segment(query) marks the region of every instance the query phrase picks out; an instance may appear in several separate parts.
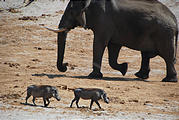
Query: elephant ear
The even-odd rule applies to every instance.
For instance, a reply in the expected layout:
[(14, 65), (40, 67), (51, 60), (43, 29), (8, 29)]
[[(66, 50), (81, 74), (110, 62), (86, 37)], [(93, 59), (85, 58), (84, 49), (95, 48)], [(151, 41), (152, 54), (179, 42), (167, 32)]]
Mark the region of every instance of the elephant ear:
[(84, 6), (82, 10), (83, 11), (85, 11), (89, 6), (91, 2), (91, 0), (85, 0), (84, 2)]
[[(80, 7), (81, 11), (85, 11), (89, 6), (91, 2), (91, 0), (70, 0), (72, 1), (71, 6), (75, 7), (76, 6), (77, 6)], [(80, 5), (81, 6), (79, 6), (79, 5)]]

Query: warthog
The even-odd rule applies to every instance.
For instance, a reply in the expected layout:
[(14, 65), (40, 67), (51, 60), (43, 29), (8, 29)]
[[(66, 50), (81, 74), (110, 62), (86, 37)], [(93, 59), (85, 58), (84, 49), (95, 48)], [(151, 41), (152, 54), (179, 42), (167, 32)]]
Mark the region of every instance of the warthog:
[[(44, 105), (46, 107), (48, 106), (50, 102), (49, 99), (49, 98), (53, 97), (57, 99), (59, 102), (61, 98), (60, 97), (58, 93), (58, 91), (56, 87), (47, 85), (38, 85), (40, 86), (35, 85), (31, 85), (27, 87), (27, 92), (26, 103), (27, 105), (27, 101), (28, 99), (31, 95), (33, 96), (33, 100), (32, 100), (34, 105), (36, 105), (35, 102), (36, 97), (43, 97)], [(46, 105), (46, 101), (48, 102)]]
[(107, 95), (104, 90), (96, 88), (78, 88), (74, 90), (74, 93), (75, 97), (72, 101), (70, 107), (72, 107), (73, 102), (76, 101), (77, 108), (79, 108), (78, 103), (80, 98), (84, 99), (88, 100), (86, 99), (91, 99), (90, 110), (92, 107), (94, 101), (98, 106), (101, 110), (101, 107), (99, 103), (98, 104), (98, 100), (103, 99), (105, 103), (106, 102), (108, 105), (109, 101)]

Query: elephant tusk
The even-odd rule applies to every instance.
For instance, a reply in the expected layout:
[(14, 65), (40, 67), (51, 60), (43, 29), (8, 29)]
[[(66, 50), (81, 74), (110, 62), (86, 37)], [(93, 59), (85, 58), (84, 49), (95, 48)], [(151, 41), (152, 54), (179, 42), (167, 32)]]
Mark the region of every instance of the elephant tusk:
[(66, 28), (54, 29), (52, 29), (47, 27), (43, 27), (50, 31), (52, 31), (56, 33), (67, 31), (67, 29)]

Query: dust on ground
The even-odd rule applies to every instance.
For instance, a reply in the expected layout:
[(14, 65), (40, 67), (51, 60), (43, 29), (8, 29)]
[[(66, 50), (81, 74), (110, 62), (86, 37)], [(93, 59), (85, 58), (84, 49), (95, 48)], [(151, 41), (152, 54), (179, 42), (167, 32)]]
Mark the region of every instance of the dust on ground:
[[(137, 79), (134, 75), (140, 68), (140, 60), (141, 62), (140, 52), (123, 47), (120, 53), (118, 63), (129, 62), (129, 68), (127, 74), (123, 77), (121, 73), (110, 68), (108, 64), (108, 60), (107, 49), (105, 52), (102, 65), (102, 71), (104, 78), (100, 80), (91, 79), (87, 79), (87, 75), (92, 71), (92, 49), (93, 35), (92, 31), (79, 28), (70, 31), (68, 35), (64, 61), (69, 63), (67, 72), (63, 73), (59, 72), (56, 67), (57, 49), (56, 39), (57, 35), (54, 33), (46, 30), (41, 26), (48, 26), (56, 29), (66, 6), (67, 2), (62, 2), (58, 0), (39, 0), (26, 7), (21, 7), (23, 0), (6, 0), (6, 2), (0, 1), (0, 87), (0, 119), (53, 119), (117, 119), (121, 120), (128, 119), (137, 119), (141, 120), (148, 119), (174, 120), (179, 119), (179, 83), (164, 83), (160, 81), (165, 77), (165, 63), (159, 56), (152, 59), (150, 64), (151, 66), (150, 78), (147, 80), (143, 80)], [(32, 98), (28, 101), (30, 105), (24, 105), (26, 94), (22, 94), (30, 84), (36, 84), (40, 85), (45, 84), (56, 86), (59, 90), (62, 100), (59, 102), (52, 98), (48, 108), (43, 108), (43, 99), (37, 99), (35, 103), (39, 106), (32, 106)], [(100, 100), (100, 103), (103, 109), (99, 110), (97, 105), (93, 104), (92, 111), (88, 107), (91, 101), (87, 100), (80, 100), (79, 104), (83, 108), (77, 109), (75, 103), (72, 109), (69, 106), (73, 97), (73, 89), (80, 87), (91, 87), (104, 89), (107, 93), (110, 99), (110, 104), (106, 104)], [(168, 5), (178, 18), (179, 16), (179, 7), (172, 2), (162, 0), (164, 4)], [(179, 60), (178, 60), (175, 66), (179, 75)], [(179, 53), (177, 54), (177, 59), (179, 59)]]

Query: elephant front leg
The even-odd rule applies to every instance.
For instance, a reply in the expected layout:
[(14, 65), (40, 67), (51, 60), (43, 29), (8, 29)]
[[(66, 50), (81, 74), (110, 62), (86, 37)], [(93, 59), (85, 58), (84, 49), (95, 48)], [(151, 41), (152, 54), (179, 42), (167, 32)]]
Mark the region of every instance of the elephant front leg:
[(90, 78), (99, 79), (103, 77), (103, 74), (99, 71), (101, 71), (101, 66), (103, 54), (106, 46), (105, 43), (106, 42), (101, 40), (104, 40), (102, 36), (102, 38), (96, 36), (94, 37), (93, 48), (93, 71), (87, 76)]
[(109, 43), (108, 46), (108, 50), (109, 60), (109, 64), (113, 69), (118, 70), (121, 72), (123, 76), (126, 74), (128, 68), (128, 64), (126, 63), (118, 64), (117, 61), (118, 57), (121, 47), (120, 45), (116, 45), (116, 44)]

